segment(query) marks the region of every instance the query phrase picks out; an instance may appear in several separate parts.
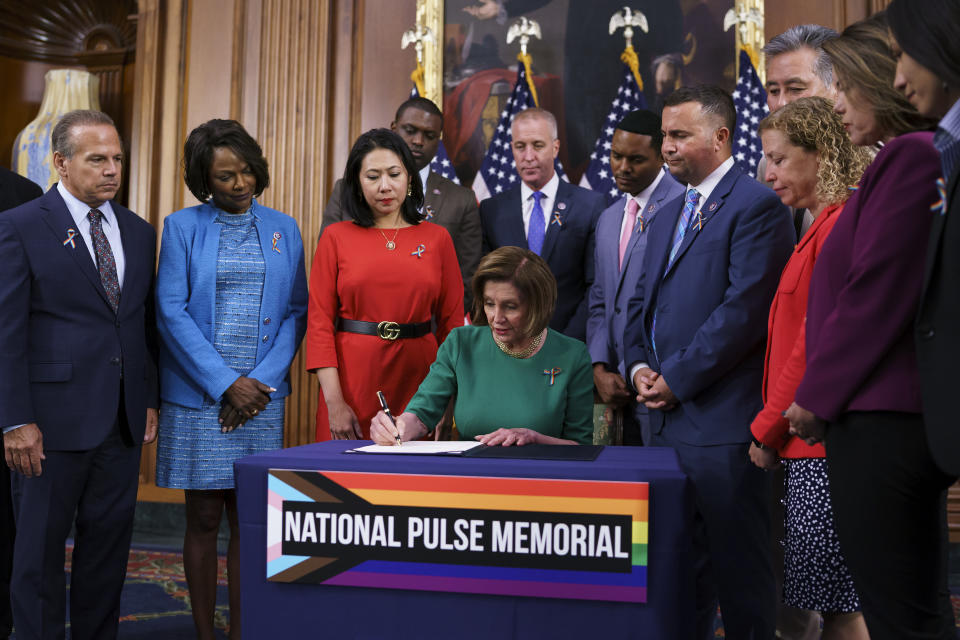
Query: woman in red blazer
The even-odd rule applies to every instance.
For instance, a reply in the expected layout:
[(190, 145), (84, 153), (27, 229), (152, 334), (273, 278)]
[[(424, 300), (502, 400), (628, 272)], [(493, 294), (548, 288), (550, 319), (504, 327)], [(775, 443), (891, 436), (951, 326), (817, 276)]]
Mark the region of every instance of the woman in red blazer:
[(767, 162), (765, 179), (787, 206), (809, 209), (815, 220), (796, 247), (783, 272), (770, 310), (763, 387), (764, 407), (752, 423), (751, 459), (759, 468), (772, 469), (782, 457), (786, 466), (785, 478), (784, 603), (792, 607), (823, 612), (823, 637), (867, 638), (858, 597), (840, 550), (833, 522), (823, 445), (810, 445), (789, 433), (789, 424), (782, 414), (790, 405), (805, 368), (805, 339), (804, 324), (811, 276), (818, 253), (870, 158), (868, 152), (853, 146), (831, 102), (818, 96), (791, 102), (762, 121), (759, 129)]

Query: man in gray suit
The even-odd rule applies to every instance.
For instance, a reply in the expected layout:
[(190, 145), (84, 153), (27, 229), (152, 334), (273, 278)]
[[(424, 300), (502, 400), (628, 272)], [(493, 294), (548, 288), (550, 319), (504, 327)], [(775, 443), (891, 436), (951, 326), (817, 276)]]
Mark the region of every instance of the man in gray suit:
[(649, 426), (646, 406), (637, 404), (625, 378), (623, 340), (628, 302), (635, 289), (642, 270), (648, 230), (663, 205), (684, 193), (684, 188), (663, 167), (663, 159), (660, 152), (662, 137), (660, 116), (650, 111), (640, 110), (627, 114), (617, 126), (612, 140), (610, 166), (618, 188), (624, 195), (600, 215), (595, 234), (595, 279), (589, 291), (589, 313), (587, 323), (587, 343), (593, 362), (595, 386), (602, 402), (623, 411), (623, 444), (638, 445), (649, 440)]
[[(472, 191), (453, 182), (430, 170), (429, 166), (438, 149), (443, 123), (442, 113), (432, 101), (421, 97), (412, 97), (400, 105), (390, 128), (401, 136), (409, 147), (424, 187), (424, 201), (423, 212), (425, 219), (444, 227), (452, 237), (464, 284), (464, 299), (465, 311), (470, 311), (472, 300), (470, 282), (481, 257), (482, 232), (476, 197)], [(340, 203), (342, 186), (342, 180), (337, 180), (323, 214), (321, 233), (328, 225), (346, 219)]]

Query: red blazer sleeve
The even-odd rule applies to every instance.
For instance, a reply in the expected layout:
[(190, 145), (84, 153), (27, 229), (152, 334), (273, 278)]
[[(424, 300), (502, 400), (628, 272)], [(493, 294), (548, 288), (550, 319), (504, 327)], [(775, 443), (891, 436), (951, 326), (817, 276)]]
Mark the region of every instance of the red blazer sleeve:
[(337, 291), (338, 265), (338, 247), (336, 229), (328, 230), (320, 237), (311, 270), (309, 284), (308, 320), (305, 341), (305, 359), (306, 369), (310, 371), (320, 368), (338, 366), (338, 357), (335, 341), (335, 329), (334, 325), (339, 309), (339, 299)]
[(442, 343), (453, 328), (464, 325), (463, 303), (464, 297), (464, 286), (462, 274), (452, 240), (445, 228), (438, 227), (442, 238), (440, 242), (441, 258), (441, 292), (434, 313), (437, 323), (437, 331), (436, 335), (438, 344)]
[(782, 450), (793, 436), (789, 435), (789, 422), (781, 415), (793, 401), (795, 392), (804, 375), (806, 355), (805, 344), (806, 335), (804, 322), (794, 342), (791, 353), (774, 385), (770, 389), (764, 406), (751, 425), (751, 431), (754, 437), (766, 446)]

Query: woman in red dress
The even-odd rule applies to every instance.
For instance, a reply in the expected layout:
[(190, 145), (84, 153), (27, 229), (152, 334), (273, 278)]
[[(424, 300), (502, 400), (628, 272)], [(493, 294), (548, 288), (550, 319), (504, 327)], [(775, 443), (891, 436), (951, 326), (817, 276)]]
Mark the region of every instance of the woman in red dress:
[(321, 392), (316, 425), (317, 440), (369, 438), (370, 421), (380, 408), (375, 391), (382, 390), (390, 404), (401, 408), (409, 402), (436, 356), (438, 346), (452, 329), (463, 324), (463, 284), (452, 240), (444, 228), (422, 220), (423, 189), (408, 147), (398, 135), (387, 129), (374, 129), (360, 136), (350, 152), (343, 178), (343, 207), (352, 219), (331, 225), (321, 235), (311, 270), (305, 357), (308, 371), (316, 371)]

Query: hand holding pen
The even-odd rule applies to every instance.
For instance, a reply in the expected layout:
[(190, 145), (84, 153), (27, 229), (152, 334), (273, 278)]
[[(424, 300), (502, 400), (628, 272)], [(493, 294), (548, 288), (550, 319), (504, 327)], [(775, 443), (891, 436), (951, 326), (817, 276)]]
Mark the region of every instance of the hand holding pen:
[(377, 395), (379, 402), (384, 413), (390, 420), (395, 430), (396, 446), (402, 446), (402, 443), (400, 431), (397, 425), (397, 421), (392, 414), (387, 404), (384, 394), (378, 390)]

